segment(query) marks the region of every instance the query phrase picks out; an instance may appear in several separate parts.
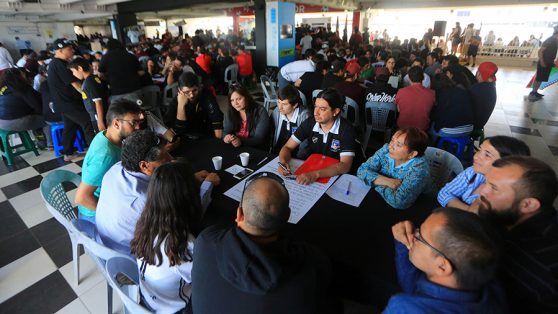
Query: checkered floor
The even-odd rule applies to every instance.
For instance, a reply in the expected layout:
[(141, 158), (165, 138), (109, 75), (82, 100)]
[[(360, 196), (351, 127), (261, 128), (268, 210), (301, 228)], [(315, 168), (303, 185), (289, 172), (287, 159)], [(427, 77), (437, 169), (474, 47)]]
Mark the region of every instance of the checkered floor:
[[(55, 221), (44, 206), (38, 189), (41, 179), (50, 171), (57, 169), (64, 169), (77, 173), (81, 172), (81, 162), (65, 163), (62, 158), (56, 158), (52, 152), (42, 151), (40, 156), (36, 157), (32, 153), (17, 157), (15, 165), (9, 169), (4, 162), (0, 160), (0, 219), (2, 227), (0, 233), (0, 313), (106, 313), (106, 286), (103, 278), (95, 269), (92, 261), (85, 255), (81, 255), (81, 284), (76, 287), (73, 282), (70, 241), (65, 229)], [(533, 71), (517, 69), (501, 69), (498, 73), (498, 104), (485, 130), (486, 136), (499, 134), (514, 136), (527, 142), (535, 156), (545, 161), (558, 171), (558, 86), (553, 86), (544, 91), (545, 99), (535, 102), (528, 102), (524, 97), (529, 92), (525, 87), (526, 82), (532, 77)], [(120, 300), (114, 294), (114, 312), (123, 312)], [(75, 190), (70, 190), (68, 193), (72, 201)], [(226, 105), (226, 98), (220, 97), (219, 101)], [(261, 99), (261, 91), (254, 95)]]

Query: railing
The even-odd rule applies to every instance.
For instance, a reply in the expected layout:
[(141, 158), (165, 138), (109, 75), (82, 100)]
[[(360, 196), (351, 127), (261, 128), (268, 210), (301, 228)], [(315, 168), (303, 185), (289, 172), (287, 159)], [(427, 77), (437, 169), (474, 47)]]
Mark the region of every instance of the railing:
[(539, 48), (531, 47), (509, 46), (482, 46), (477, 54), (480, 56), (492, 56), (496, 57), (517, 58), (537, 58)]

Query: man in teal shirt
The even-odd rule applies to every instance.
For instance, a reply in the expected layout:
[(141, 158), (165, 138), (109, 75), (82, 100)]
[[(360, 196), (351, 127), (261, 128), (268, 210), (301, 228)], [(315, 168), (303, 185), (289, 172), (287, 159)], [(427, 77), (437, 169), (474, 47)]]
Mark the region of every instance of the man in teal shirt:
[(95, 214), (102, 180), (105, 173), (115, 164), (121, 159), (121, 144), (124, 139), (135, 131), (139, 130), (144, 119), (143, 115), (138, 105), (132, 102), (125, 100), (121, 100), (111, 105), (106, 116), (109, 123), (107, 130), (100, 132), (95, 136), (90, 145), (82, 166), (82, 180), (76, 192), (75, 201), (78, 205), (78, 209), (79, 213), (78, 217), (95, 223)]

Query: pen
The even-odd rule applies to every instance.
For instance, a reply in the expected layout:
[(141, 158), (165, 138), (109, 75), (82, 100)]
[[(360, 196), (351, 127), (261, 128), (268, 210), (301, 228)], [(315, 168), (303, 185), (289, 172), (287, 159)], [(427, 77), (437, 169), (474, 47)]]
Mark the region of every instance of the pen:
[(267, 157), (266, 157), (260, 161), (257, 165), (258, 166), (259, 166), (269, 158)]
[(292, 175), (292, 173), (287, 169), (285, 165), (284, 165), (280, 162), (278, 162), (279, 166), (290, 175)]
[(286, 176), (283, 178), (291, 180), (296, 180), (296, 177), (292, 175), (288, 175), (290, 176)]
[(350, 189), (351, 183), (349, 180), (346, 192), (346, 195), (349, 195), (350, 193)]

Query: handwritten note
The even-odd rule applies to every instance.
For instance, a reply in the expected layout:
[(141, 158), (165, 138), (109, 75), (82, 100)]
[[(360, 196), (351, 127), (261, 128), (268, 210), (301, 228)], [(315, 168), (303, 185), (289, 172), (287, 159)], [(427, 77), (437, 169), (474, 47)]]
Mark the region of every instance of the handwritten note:
[(371, 187), (367, 186), (364, 182), (357, 177), (352, 175), (344, 174), (327, 190), (326, 194), (332, 198), (336, 200), (350, 205), (356, 207), (360, 205), (366, 195), (370, 191)]
[[(330, 179), (328, 183), (324, 184), (319, 183), (315, 183), (308, 185), (300, 185), (294, 180), (284, 179), (286, 187), (289, 192), (291, 213), (288, 222), (294, 224), (298, 223), (335, 181), (338, 177), (336, 176)], [(244, 185), (244, 179), (223, 194), (239, 202)], [(280, 175), (278, 171), (278, 157), (276, 157), (261, 168), (256, 173), (265, 171), (274, 173)], [(294, 159), (290, 161), (291, 170), (293, 173), (302, 165), (303, 161)]]

